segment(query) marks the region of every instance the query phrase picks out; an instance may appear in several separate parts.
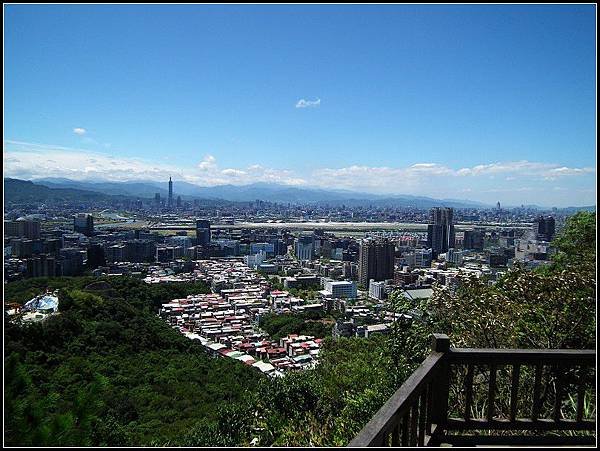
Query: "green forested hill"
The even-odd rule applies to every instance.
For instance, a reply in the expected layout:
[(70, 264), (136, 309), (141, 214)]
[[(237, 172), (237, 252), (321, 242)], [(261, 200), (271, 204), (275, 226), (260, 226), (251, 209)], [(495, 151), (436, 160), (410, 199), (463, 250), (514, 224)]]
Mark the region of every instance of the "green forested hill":
[(54, 189), (44, 186), (35, 184), (30, 181), (8, 178), (4, 178), (4, 196), (5, 202), (17, 202), (64, 201), (103, 201), (110, 200), (113, 196), (85, 190), (66, 188)]
[(84, 289), (93, 280), (86, 278), (64, 279), (34, 279), (6, 285), (7, 300), (22, 301), (30, 295), (28, 286), (63, 286), (60, 297), (60, 314), (41, 323), (19, 326), (6, 322), (5, 329), (5, 440), (8, 445), (141, 445), (159, 441), (175, 440), (197, 423), (210, 423), (225, 404), (241, 399), (245, 391), (252, 390), (262, 376), (257, 371), (231, 359), (210, 359), (202, 348), (169, 327), (156, 316), (153, 306), (168, 299), (206, 290), (205, 286), (195, 284), (154, 287), (134, 279), (122, 278), (106, 280), (113, 288), (102, 297)]

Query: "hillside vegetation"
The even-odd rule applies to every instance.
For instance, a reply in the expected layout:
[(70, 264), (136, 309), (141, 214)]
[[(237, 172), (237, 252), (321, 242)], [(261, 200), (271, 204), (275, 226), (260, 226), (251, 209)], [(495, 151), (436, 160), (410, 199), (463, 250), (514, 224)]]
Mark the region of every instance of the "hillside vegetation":
[[(391, 297), (397, 311), (420, 308), (424, 318), (408, 327), (397, 326), (391, 335), (368, 338), (324, 339), (318, 367), (272, 380), (240, 363), (226, 359), (209, 359), (202, 349), (160, 321), (155, 312), (161, 302), (192, 293), (208, 291), (204, 285), (149, 286), (134, 278), (108, 278), (98, 285), (93, 278), (27, 280), (6, 285), (6, 299), (23, 302), (46, 286), (61, 289), (60, 314), (43, 323), (23, 327), (7, 323), (5, 329), (5, 441), (11, 445), (130, 445), (228, 446), (249, 444), (295, 446), (345, 446), (429, 353), (429, 339), (432, 332), (448, 333), (454, 346), (537, 348), (595, 348), (596, 278), (595, 213), (581, 212), (571, 217), (554, 243), (558, 251), (551, 266), (531, 271), (516, 266), (492, 286), (482, 279), (472, 279), (455, 292), (437, 286), (431, 298), (414, 306), (401, 296)], [(262, 325), (280, 334), (306, 326), (304, 319), (267, 317)], [(450, 405), (460, 409), (460, 393), (453, 393)]]
[(261, 377), (260, 373), (230, 359), (210, 359), (202, 348), (166, 325), (155, 313), (157, 305), (170, 299), (209, 290), (202, 284), (151, 286), (137, 280), (123, 277), (106, 279), (104, 286), (94, 283), (88, 291), (92, 278), (56, 279), (34, 279), (6, 285), (7, 299), (22, 301), (43, 286), (61, 287), (59, 313), (43, 322), (21, 326), (5, 322), (5, 440), (8, 445), (58, 446), (121, 445), (149, 444), (154, 440), (173, 440), (185, 434), (191, 426), (201, 421), (208, 422), (215, 418), (220, 408), (241, 398), (246, 391), (254, 388)]

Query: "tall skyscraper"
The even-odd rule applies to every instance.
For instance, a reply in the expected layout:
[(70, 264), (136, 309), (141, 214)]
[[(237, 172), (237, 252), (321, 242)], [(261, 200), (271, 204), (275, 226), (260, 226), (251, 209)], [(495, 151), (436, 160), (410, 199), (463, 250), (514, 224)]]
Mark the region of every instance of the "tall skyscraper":
[(454, 248), (455, 244), (455, 234), (453, 222), (453, 208), (444, 208), (436, 207), (431, 209), (431, 222), (433, 223), (428, 225), (428, 243), (436, 257), (440, 253), (447, 252), (449, 248)]
[(173, 207), (173, 183), (171, 177), (169, 179), (169, 185), (168, 202), (168, 206), (169, 208)]
[(394, 278), (394, 267), (395, 245), (387, 240), (378, 240), (368, 239), (361, 242), (359, 253), (358, 275), (360, 284), (367, 288), (370, 280), (381, 281)]
[(555, 222), (554, 218), (550, 216), (546, 217), (540, 216), (533, 222), (533, 231), (536, 239), (542, 241), (551, 241), (555, 234)]
[(154, 202), (155, 207), (158, 208), (161, 206), (161, 202), (160, 193), (155, 193)]
[(210, 244), (211, 240), (211, 226), (210, 221), (206, 220), (196, 220), (196, 231), (197, 245), (206, 245)]

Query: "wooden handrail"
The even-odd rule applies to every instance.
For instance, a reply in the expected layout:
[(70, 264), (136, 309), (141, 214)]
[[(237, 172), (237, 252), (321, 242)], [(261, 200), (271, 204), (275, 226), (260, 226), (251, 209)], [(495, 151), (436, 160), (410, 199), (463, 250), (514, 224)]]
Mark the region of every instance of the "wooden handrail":
[(436, 371), (440, 368), (440, 364), (444, 354), (437, 352), (432, 352), (423, 363), (404, 383), (380, 409), (363, 429), (349, 445), (358, 447), (367, 446), (376, 446), (380, 444), (383, 434), (388, 431), (395, 421), (408, 412), (414, 401), (418, 400), (421, 392), (432, 379)]
[(560, 362), (590, 366), (595, 364), (596, 350), (547, 349), (485, 349), (463, 348), (450, 348), (449, 353), (449, 359), (452, 364), (464, 364), (468, 363), (483, 364), (495, 363), (496, 364), (534, 364), (540, 362), (547, 364)]
[[(539, 419), (539, 386), (541, 379), (541, 370), (545, 365), (560, 368), (578, 367), (583, 369), (595, 366), (596, 350), (538, 349), (488, 349), (450, 348), (449, 338), (442, 334), (433, 334), (432, 351), (422, 364), (401, 386), (350, 443), (350, 447), (385, 446), (417, 446), (439, 444), (439, 439), (447, 431), (459, 431), (467, 429), (538, 430), (594, 430), (596, 421), (585, 420), (582, 416), (583, 402), (583, 380), (579, 381), (577, 395), (577, 420), (568, 420), (559, 418), (560, 397), (555, 400), (554, 419)], [(467, 403), (464, 418), (448, 418), (448, 393), (451, 365), (467, 365), (466, 392)], [(469, 408), (472, 400), (473, 369), (474, 365), (490, 367), (488, 394), (490, 402), (485, 418), (470, 418)], [(509, 420), (495, 418), (493, 404), (496, 391), (496, 370), (501, 365), (512, 365), (510, 411)], [(533, 404), (531, 418), (516, 418), (516, 403), (521, 370), (521, 366), (534, 366), (536, 370)]]
[(450, 343), (446, 335), (436, 334), (433, 339), (432, 351), (418, 369), (414, 372), (379, 410), (349, 445), (353, 447), (378, 446), (382, 445), (385, 439), (385, 435), (389, 433), (396, 423), (402, 421), (405, 430), (407, 425), (405, 421), (411, 409), (419, 399), (429, 383), (431, 383), (442, 367), (442, 362)]

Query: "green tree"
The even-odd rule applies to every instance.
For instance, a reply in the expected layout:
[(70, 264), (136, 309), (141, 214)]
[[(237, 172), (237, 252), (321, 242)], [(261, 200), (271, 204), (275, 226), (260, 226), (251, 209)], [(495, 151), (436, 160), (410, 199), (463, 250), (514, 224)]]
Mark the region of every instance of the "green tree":
[(563, 229), (552, 242), (557, 251), (553, 258), (556, 266), (562, 269), (567, 266), (575, 266), (582, 270), (595, 272), (596, 258), (596, 212), (581, 211), (568, 218)]

